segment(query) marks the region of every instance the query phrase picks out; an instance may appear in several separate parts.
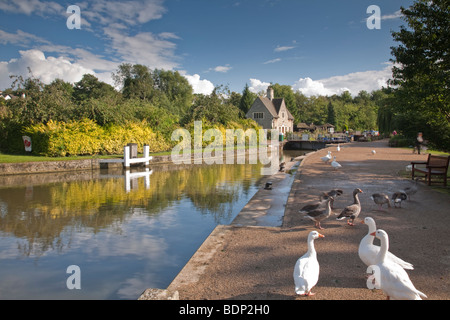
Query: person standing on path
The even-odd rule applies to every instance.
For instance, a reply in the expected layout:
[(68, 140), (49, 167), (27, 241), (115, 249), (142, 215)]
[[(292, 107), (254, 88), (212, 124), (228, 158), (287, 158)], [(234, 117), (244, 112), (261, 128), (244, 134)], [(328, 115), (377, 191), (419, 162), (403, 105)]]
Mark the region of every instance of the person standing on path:
[(417, 137), (416, 140), (416, 145), (418, 152), (418, 154), (420, 154), (421, 146), (423, 142), (423, 137), (422, 132), (419, 132)]

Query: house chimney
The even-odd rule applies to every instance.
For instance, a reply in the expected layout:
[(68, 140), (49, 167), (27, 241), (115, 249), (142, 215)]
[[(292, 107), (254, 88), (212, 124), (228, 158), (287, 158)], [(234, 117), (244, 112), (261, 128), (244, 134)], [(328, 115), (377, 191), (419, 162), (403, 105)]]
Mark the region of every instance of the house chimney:
[(272, 87), (270, 86), (268, 86), (267, 91), (267, 97), (269, 100), (273, 100), (274, 96), (274, 91)]

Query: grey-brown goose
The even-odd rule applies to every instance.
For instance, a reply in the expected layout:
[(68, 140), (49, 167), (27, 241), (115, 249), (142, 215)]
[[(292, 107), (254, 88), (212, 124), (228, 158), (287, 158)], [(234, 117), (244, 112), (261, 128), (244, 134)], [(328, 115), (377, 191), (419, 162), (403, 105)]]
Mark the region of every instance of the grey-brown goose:
[(372, 194), (371, 199), (378, 205), (378, 209), (381, 210), (383, 204), (387, 204), (389, 208), (391, 207), (390, 202), (389, 196), (383, 193), (374, 193), (376, 194)]
[(333, 198), (329, 196), (323, 196), (324, 200), (317, 203), (304, 206), (299, 212), (305, 214), (305, 217), (309, 218), (315, 222), (315, 227), (319, 229), (325, 229), (321, 226), (321, 222), (327, 218), (331, 215), (332, 211), (330, 204)]
[(391, 199), (392, 199), (394, 203), (394, 207), (396, 207), (398, 203), (401, 208), (401, 202), (407, 199), (407, 194), (403, 192), (399, 191), (401, 192), (396, 192), (393, 194)]
[(343, 190), (339, 189), (333, 189), (323, 195), (332, 197), (332, 199), (330, 203), (331, 208), (333, 209), (334, 199), (339, 196), (343, 194)]
[(338, 220), (342, 220), (347, 217), (347, 224), (351, 226), (354, 226), (354, 220), (357, 218), (361, 211), (361, 206), (358, 194), (363, 192), (361, 189), (357, 188), (353, 190), (353, 195), (354, 203), (344, 208), (340, 214), (336, 219)]

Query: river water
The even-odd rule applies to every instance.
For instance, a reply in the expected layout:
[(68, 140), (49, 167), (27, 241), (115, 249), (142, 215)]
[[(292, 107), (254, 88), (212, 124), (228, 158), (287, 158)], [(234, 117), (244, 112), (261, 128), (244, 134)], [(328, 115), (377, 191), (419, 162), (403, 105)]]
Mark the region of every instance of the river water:
[[(219, 224), (229, 224), (261, 186), (261, 165), (235, 164), (231, 165), (195, 165), (184, 167), (150, 167), (151, 170), (132, 170), (130, 177), (122, 170), (107, 170), (53, 174), (41, 174), (0, 177), (0, 299), (137, 299), (146, 288), (166, 288), (215, 227)], [(78, 271), (67, 270), (69, 266), (78, 266)]]

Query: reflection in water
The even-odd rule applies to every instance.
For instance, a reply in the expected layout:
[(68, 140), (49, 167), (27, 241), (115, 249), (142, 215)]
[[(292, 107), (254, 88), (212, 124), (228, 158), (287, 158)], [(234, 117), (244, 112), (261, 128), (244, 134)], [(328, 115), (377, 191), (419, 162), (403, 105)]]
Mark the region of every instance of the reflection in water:
[[(261, 165), (213, 165), (209, 166), (197, 166), (176, 170), (156, 167), (142, 172), (102, 171), (98, 173), (88, 172), (84, 175), (65, 174), (64, 179), (54, 175), (36, 175), (7, 182), (5, 177), (0, 190), (0, 299), (135, 299), (148, 287), (165, 288), (217, 224), (229, 224), (258, 189)], [(66, 286), (66, 267), (75, 264), (81, 268), (81, 290), (69, 290)]]

